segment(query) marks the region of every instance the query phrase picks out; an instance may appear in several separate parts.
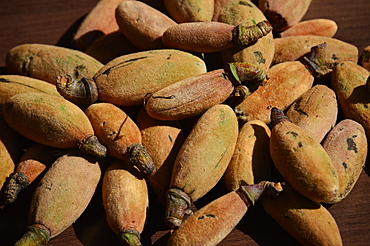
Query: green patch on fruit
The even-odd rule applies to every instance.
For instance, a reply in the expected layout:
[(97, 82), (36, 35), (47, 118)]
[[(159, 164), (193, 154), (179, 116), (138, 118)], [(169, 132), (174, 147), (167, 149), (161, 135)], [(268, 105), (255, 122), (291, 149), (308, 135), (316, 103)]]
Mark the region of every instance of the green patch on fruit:
[(295, 138), (297, 138), (299, 134), (295, 132), (291, 131), (288, 131), (286, 134), (288, 135), (289, 134), (293, 136)]
[(356, 139), (357, 135), (353, 135), (353, 136), (349, 138), (348, 137), (346, 141), (347, 143), (347, 150), (351, 151), (352, 149), (355, 153), (359, 153), (358, 152), (357, 146), (354, 140), (355, 137)]

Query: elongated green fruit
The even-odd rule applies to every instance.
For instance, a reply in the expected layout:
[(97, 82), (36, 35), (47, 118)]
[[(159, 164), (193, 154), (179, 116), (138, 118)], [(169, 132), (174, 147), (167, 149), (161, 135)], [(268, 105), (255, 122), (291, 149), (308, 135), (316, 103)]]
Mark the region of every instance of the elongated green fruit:
[(271, 131), (270, 148), (271, 156), (275, 165), (285, 180), (295, 189), (303, 195), (316, 202), (329, 202), (337, 196), (339, 187), (339, 183), (333, 163), (330, 157), (320, 143), (312, 137), (307, 131), (290, 121), (281, 110), (273, 107), (271, 115), (272, 127)]

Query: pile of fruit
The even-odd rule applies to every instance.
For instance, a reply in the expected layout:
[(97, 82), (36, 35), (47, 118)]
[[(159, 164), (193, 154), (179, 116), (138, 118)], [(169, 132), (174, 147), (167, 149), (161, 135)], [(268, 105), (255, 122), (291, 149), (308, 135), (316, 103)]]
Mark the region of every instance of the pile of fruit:
[[(21, 44), (9, 50), (6, 57), (7, 75), (0, 75), (0, 154), (1, 158), (0, 179), (4, 206), (12, 206), (20, 192), (36, 180), (40, 180), (29, 205), (29, 225), (15, 245), (45, 245), (73, 224), (86, 209), (101, 183), (101, 194), (107, 223), (123, 245), (141, 245), (141, 235), (148, 221), (149, 198), (154, 197), (165, 215), (163, 220), (171, 232), (166, 245), (217, 245), (232, 231), (253, 205), (261, 203), (265, 211), (302, 245), (342, 245), (342, 239), (336, 221), (324, 205), (339, 203), (349, 194), (359, 178), (366, 162), (370, 132), (369, 78), (370, 74), (370, 45), (360, 55), (357, 47), (334, 37), (338, 27), (334, 21), (327, 19), (302, 20), (312, 0), (260, 0), (257, 4), (247, 0), (163, 0), (165, 9), (158, 9), (141, 1), (127, 0), (100, 0), (83, 20), (73, 38), (74, 49), (44, 44)], [(194, 212), (192, 205), (221, 182), (228, 191)], [(23, 137), (30, 142), (24, 150)]]

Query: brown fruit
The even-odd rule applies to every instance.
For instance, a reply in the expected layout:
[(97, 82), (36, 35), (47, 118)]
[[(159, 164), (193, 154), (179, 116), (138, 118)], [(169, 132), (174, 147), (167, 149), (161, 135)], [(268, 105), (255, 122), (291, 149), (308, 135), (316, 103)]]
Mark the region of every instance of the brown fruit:
[(287, 29), (279, 33), (278, 36), (283, 38), (285, 37), (303, 35), (311, 35), (320, 36), (333, 37), (336, 33), (338, 29), (338, 27), (335, 21), (330, 19), (319, 18), (317, 19), (308, 19), (310, 20), (301, 21), (291, 26)]
[(198, 21), (205, 22), (209, 22), (212, 20), (214, 8), (214, 0), (206, 0), (202, 1), (196, 0), (164, 0), (165, 6), (169, 14), (175, 21), (179, 23), (188, 22)]

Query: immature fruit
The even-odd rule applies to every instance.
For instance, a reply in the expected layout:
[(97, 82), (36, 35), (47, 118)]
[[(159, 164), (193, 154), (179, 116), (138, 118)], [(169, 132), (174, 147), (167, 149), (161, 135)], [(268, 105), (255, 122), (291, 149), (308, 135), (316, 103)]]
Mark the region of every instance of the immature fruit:
[(268, 70), (267, 74), (269, 78), (266, 83), (260, 86), (253, 93), (236, 105), (234, 106), (234, 110), (237, 115), (239, 121), (243, 124), (248, 121), (253, 120), (260, 120), (269, 125), (271, 118), (270, 119), (272, 107), (277, 107), (284, 110), (298, 98), (312, 87), (314, 81), (314, 77), (310, 72), (301, 62), (296, 61), (292, 61), (275, 65)]
[(81, 23), (73, 37), (72, 43), (76, 48), (80, 50), (85, 51), (88, 47), (91, 44), (98, 38), (106, 34), (110, 33), (119, 29), (115, 17), (115, 8), (124, 0), (99, 0), (86, 16)]
[(312, 138), (310, 134), (305, 130), (292, 122), (285, 116), (281, 110), (273, 108), (271, 114), (272, 124), (270, 143), (270, 153), (273, 161), (278, 170), (286, 181), (296, 190), (303, 195), (312, 200), (318, 202), (328, 202), (337, 196), (339, 188), (339, 183), (333, 163), (328, 154), (319, 142)]
[(240, 129), (239, 134), (233, 156), (225, 172), (224, 177), (225, 184), (228, 191), (237, 190), (242, 185), (251, 185), (270, 178), (271, 168), (273, 164), (271, 157), (269, 153), (270, 131), (269, 127), (264, 122), (257, 120), (252, 120), (245, 123)]
[(279, 223), (281, 227), (287, 231), (292, 236), (303, 245), (324, 245), (341, 246), (342, 242), (341, 235), (337, 224), (335, 220), (328, 210), (319, 203), (311, 200), (301, 195), (289, 185), (285, 185), (282, 192), (276, 196), (262, 196), (260, 199), (265, 210), (273, 219)]
[(353, 62), (347, 62), (341, 63), (334, 67), (331, 78), (331, 85), (337, 96), (339, 107), (342, 113), (345, 118), (353, 119), (362, 125), (365, 129), (366, 133), (369, 138), (370, 134), (370, 105), (368, 100), (369, 96), (368, 84), (370, 75), (370, 71), (357, 64)]
[(45, 174), (34, 192), (29, 209), (27, 230), (22, 238), (15, 243), (15, 245), (46, 245), (50, 240), (64, 231), (76, 221), (85, 210), (95, 192), (101, 176), (101, 170), (99, 164), (93, 156), (84, 155), (75, 149), (70, 149), (68, 153), (58, 158), (52, 165)]
[(365, 68), (369, 71), (370, 71), (370, 45), (366, 47), (365, 47), (361, 54), (359, 58), (358, 64), (364, 67)]
[(125, 161), (131, 165), (135, 165), (140, 170), (145, 173), (153, 172), (155, 167), (153, 161), (147, 152), (144, 146), (142, 146), (141, 141), (142, 140), (140, 131), (135, 122), (122, 110), (113, 104), (107, 103), (95, 103), (86, 108), (85, 113), (90, 121), (96, 135), (101, 143), (107, 147), (107, 153), (112, 156)]
[(76, 105), (61, 97), (51, 95), (44, 93), (31, 92), (14, 95), (3, 104), (3, 114), (6, 121), (10, 127), (32, 141), (52, 147), (59, 148), (73, 148), (77, 147), (82, 151), (101, 157), (105, 157), (106, 153), (106, 147), (100, 144), (95, 135), (91, 123), (83, 111)]
[(249, 206), (253, 206), (263, 193), (272, 193), (276, 196), (280, 191), (280, 183), (276, 184), (268, 182), (262, 182), (257, 184), (242, 187), (236, 191), (232, 191), (212, 201), (198, 210), (191, 216), (184, 221), (179, 228), (174, 231), (169, 238), (167, 244), (169, 246), (182, 246), (187, 245), (198, 246), (209, 246), (216, 245), (224, 239), (234, 228), (243, 217), (247, 211)]
[(18, 195), (23, 189), (27, 187), (45, 172), (51, 166), (54, 161), (58, 158), (57, 149), (45, 145), (34, 143), (24, 152), (19, 160), (14, 171), (10, 176), (6, 188), (4, 192), (4, 197), (5, 203), (12, 203), (16, 200)]
[(0, 169), (0, 189), (3, 190), (3, 186), (8, 182), (7, 179), (14, 171), (16, 164), (21, 156), (22, 153), (21, 136), (11, 128), (6, 122), (2, 114), (0, 112), (0, 164), (1, 162)]
[(286, 113), (286, 115), (292, 122), (308, 131), (312, 137), (321, 143), (321, 142), (329, 131), (333, 128), (336, 123), (338, 114), (338, 105), (336, 95), (334, 91), (328, 87), (321, 84), (317, 84), (309, 90), (301, 95), (289, 108)]
[(275, 31), (281, 31), (286, 29), (302, 20), (308, 9), (312, 1), (313, 0), (262, 0), (257, 3), (259, 7), (266, 17), (271, 23)]
[(311, 19), (303, 21), (301, 21), (291, 26), (287, 29), (279, 33), (278, 36), (283, 38), (291, 36), (306, 35), (312, 35), (319, 36), (332, 37), (336, 34), (338, 27), (335, 21), (334, 20), (319, 18), (317, 19)]
[(145, 50), (162, 49), (166, 47), (161, 40), (164, 31), (169, 28), (176, 25), (177, 23), (165, 14), (150, 6), (140, 1), (123, 1), (117, 6), (115, 15), (120, 31), (140, 50)]
[(7, 99), (16, 94), (30, 92), (41, 92), (53, 95), (60, 96), (60, 95), (57, 91), (55, 86), (45, 81), (21, 75), (0, 75), (0, 107)]
[(177, 154), (185, 139), (185, 134), (181, 128), (179, 121), (165, 121), (157, 120), (149, 116), (145, 109), (141, 109), (135, 121), (141, 133), (142, 139), (142, 145), (146, 148), (148, 153), (152, 158), (155, 165), (155, 170), (149, 174), (145, 175), (145, 178), (154, 191), (158, 196), (158, 201), (164, 198), (165, 193), (169, 188), (172, 170)]
[(363, 126), (357, 122), (350, 119), (345, 119), (341, 121), (330, 131), (322, 144), (324, 148), (332, 160), (336, 171), (339, 182), (339, 188), (337, 196), (328, 203), (335, 203), (341, 201), (348, 195), (355, 185), (365, 165), (368, 150), (367, 149), (368, 144), (366, 135)]
[(325, 64), (338, 64), (344, 61), (350, 61), (357, 62), (358, 58), (358, 48), (351, 44), (335, 38), (326, 37), (322, 36), (306, 35), (302, 35), (298, 36), (294, 36), (283, 38), (275, 38), (274, 41), (275, 48), (274, 57), (272, 61), (272, 65), (287, 61), (293, 61), (298, 59), (302, 57), (311, 51), (311, 48), (320, 44), (325, 43), (327, 44), (327, 50), (325, 60)]
[(66, 74), (70, 74), (75, 79), (79, 79), (83, 77), (92, 77), (99, 69), (103, 67), (103, 64), (87, 54), (77, 50), (52, 45), (40, 44), (22, 44), (12, 48), (7, 52), (6, 59), (6, 68), (9, 73), (27, 76), (38, 79), (43, 80), (55, 85), (59, 75)]
[[(269, 68), (274, 55), (274, 44), (272, 31), (254, 43), (247, 46), (230, 48), (226, 50), (221, 51), (224, 63), (237, 62), (247, 62), (256, 65), (263, 70), (267, 70)], [(218, 19), (219, 22), (225, 23), (236, 26), (238, 25), (249, 26), (257, 24), (259, 22), (267, 20), (265, 16), (259, 8), (251, 1), (247, 0), (243, 1), (237, 0), (230, 0), (220, 11)]]
[(171, 27), (164, 31), (162, 38), (164, 45), (168, 47), (193, 52), (206, 53), (222, 51), (235, 46), (246, 46), (255, 42), (259, 39), (268, 34), (272, 29), (271, 25), (266, 21), (262, 21), (252, 26), (245, 26), (239, 25), (235, 26), (220, 22), (193, 22), (181, 23)]
[(222, 104), (218, 104), (209, 109), (201, 116), (181, 147), (174, 164), (170, 185), (170, 189), (167, 196), (167, 205), (166, 220), (170, 227), (177, 227), (181, 224), (185, 211), (189, 209), (191, 202), (197, 200), (203, 196), (216, 185), (223, 175), (232, 157), (237, 139), (238, 133), (238, 123), (235, 114), (229, 106)]
[(102, 63), (105, 64), (117, 57), (139, 51), (127, 38), (122, 32), (118, 30), (101, 36), (88, 46), (85, 52), (89, 55), (93, 57)]
[(159, 49), (157, 50), (143, 51), (121, 56), (114, 59), (108, 63), (93, 76), (92, 79), (85, 79), (78, 81), (69, 76), (61, 76), (57, 82), (57, 88), (59, 93), (71, 101), (89, 105), (97, 101), (112, 103), (119, 106), (127, 106), (142, 105), (144, 101), (144, 97), (149, 93), (153, 93), (169, 85), (185, 78), (204, 73), (207, 71), (205, 62), (201, 59), (187, 52), (171, 49)]
[(135, 168), (120, 160), (116, 160), (108, 166), (103, 177), (102, 192), (103, 205), (105, 210), (107, 221), (110, 227), (119, 238), (120, 242), (124, 245), (133, 245), (131, 246), (141, 245), (140, 240), (140, 236), (145, 226), (147, 219), (147, 214), (149, 206), (149, 201), (147, 185), (145, 180), (140, 172)]
[(206, 0), (202, 1), (196, 0), (164, 0), (165, 7), (169, 14), (175, 21), (179, 23), (188, 22), (198, 21), (205, 22), (209, 22), (212, 20), (214, 8), (214, 0)]

